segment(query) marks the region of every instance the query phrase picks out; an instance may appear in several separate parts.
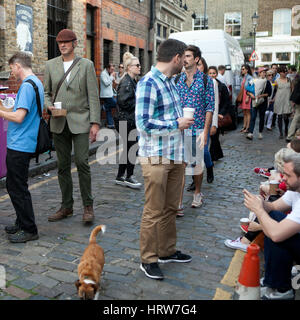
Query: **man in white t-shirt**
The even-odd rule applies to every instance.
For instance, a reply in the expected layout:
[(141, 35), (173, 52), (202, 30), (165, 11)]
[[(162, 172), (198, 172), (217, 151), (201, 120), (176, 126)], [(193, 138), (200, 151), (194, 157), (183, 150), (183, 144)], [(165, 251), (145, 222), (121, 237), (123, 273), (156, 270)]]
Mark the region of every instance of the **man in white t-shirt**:
[[(294, 299), (294, 291), (291, 284), (291, 270), (294, 262), (300, 265), (300, 154), (294, 154), (283, 158), (284, 162), (284, 180), (289, 190), (279, 199), (273, 202), (264, 201), (262, 197), (254, 195), (246, 190), (243, 191), (245, 196), (244, 203), (247, 208), (255, 213), (265, 235), (264, 249), (265, 263), (265, 276), (261, 283), (261, 293), (262, 299), (273, 300), (284, 300)], [(285, 213), (291, 210), (290, 214)]]

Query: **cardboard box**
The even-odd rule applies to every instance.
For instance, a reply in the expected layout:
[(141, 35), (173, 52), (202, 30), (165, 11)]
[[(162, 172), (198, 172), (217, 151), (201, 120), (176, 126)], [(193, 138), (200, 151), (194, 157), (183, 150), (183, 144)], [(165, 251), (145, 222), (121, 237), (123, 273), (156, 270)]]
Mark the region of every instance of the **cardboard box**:
[(65, 117), (67, 113), (67, 110), (65, 109), (57, 109), (50, 111), (52, 112), (52, 116), (55, 117)]
[(12, 112), (13, 111), (13, 107), (9, 108), (4, 107), (1, 100), (0, 101), (0, 110), (3, 111), (8, 112)]

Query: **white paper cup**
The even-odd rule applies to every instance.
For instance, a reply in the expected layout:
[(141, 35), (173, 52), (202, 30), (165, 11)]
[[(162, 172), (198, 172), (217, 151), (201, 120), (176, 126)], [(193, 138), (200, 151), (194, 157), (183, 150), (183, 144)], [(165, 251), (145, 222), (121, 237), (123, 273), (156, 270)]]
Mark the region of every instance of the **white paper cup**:
[(62, 109), (62, 102), (55, 102), (54, 105), (55, 109)]
[(250, 219), (248, 218), (241, 218), (240, 220), (240, 224), (243, 225), (244, 225), (248, 226), (250, 222)]
[(183, 110), (184, 118), (193, 119), (194, 115), (194, 113), (195, 109), (193, 108), (183, 108)]

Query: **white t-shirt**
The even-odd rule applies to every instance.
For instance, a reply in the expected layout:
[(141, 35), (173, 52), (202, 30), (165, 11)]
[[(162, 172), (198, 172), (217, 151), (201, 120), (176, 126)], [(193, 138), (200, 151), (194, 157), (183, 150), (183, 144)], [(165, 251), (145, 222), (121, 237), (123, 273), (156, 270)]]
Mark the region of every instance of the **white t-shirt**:
[[(66, 73), (68, 69), (69, 69), (73, 62), (73, 59), (72, 61), (64, 62), (63, 61), (64, 67), (64, 69), (65, 73)], [(71, 71), (67, 76), (66, 80), (67, 80), (68, 83), (69, 81), (69, 77), (70, 79)]]
[(300, 224), (300, 192), (288, 191), (283, 195), (282, 199), (287, 205), (292, 207), (292, 209), (291, 213), (287, 215), (286, 219), (288, 219)]

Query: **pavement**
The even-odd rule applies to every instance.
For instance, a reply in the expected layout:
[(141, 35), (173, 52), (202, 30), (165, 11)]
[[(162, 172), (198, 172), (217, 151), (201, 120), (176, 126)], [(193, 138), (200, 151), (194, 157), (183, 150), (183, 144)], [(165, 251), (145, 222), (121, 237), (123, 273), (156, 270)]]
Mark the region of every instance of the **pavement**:
[[(210, 300), (218, 297), (220, 292), (227, 292), (226, 299), (231, 299), (234, 292), (234, 285), (222, 281), (228, 270), (236, 251), (224, 246), (224, 239), (234, 239), (241, 234), (239, 223), (240, 218), (248, 216), (248, 211), (243, 205), (242, 189), (246, 188), (252, 192), (257, 192), (261, 181), (266, 179), (253, 174), (253, 168), (257, 166), (264, 167), (272, 166), (275, 152), (286, 145), (285, 140), (279, 140), (279, 131), (265, 132), (263, 140), (258, 140), (256, 132), (253, 141), (249, 141), (237, 130), (226, 133), (221, 139), (225, 157), (215, 163), (214, 173), (216, 178), (212, 184), (207, 184), (205, 175), (202, 191), (205, 198), (203, 206), (198, 209), (191, 209), (192, 194), (185, 191), (183, 200), (185, 216), (177, 219), (177, 248), (193, 257), (192, 262), (187, 264), (164, 264), (161, 268), (165, 276), (164, 282), (148, 279), (139, 268), (139, 230), (144, 201), (144, 191), (115, 185), (114, 181), (118, 165), (108, 164), (99, 165), (94, 152), (99, 146), (93, 147), (90, 158), (94, 200), (95, 220), (94, 225), (84, 225), (81, 220), (83, 212), (76, 169), (73, 164), (72, 174), (74, 185), (74, 217), (53, 223), (48, 222), (47, 217), (59, 209), (61, 199), (54, 159), (46, 161), (44, 155), (37, 170), (33, 160), (29, 182), (39, 232), (40, 240), (19, 244), (13, 244), (8, 241), (3, 227), (14, 222), (15, 216), (13, 208), (4, 186), (0, 187), (0, 264), (6, 268), (6, 288), (0, 291), (0, 299), (7, 300), (78, 300), (74, 283), (77, 278), (77, 266), (84, 249), (86, 248), (91, 230), (98, 224), (104, 224), (108, 227), (105, 234), (98, 235), (98, 243), (104, 248), (106, 261), (101, 281), (100, 300)], [(136, 178), (143, 183), (141, 168), (138, 164), (135, 169)], [(118, 150), (110, 151), (101, 159), (118, 157)], [(187, 178), (186, 186), (192, 179)], [(261, 254), (261, 267), (264, 259)]]

